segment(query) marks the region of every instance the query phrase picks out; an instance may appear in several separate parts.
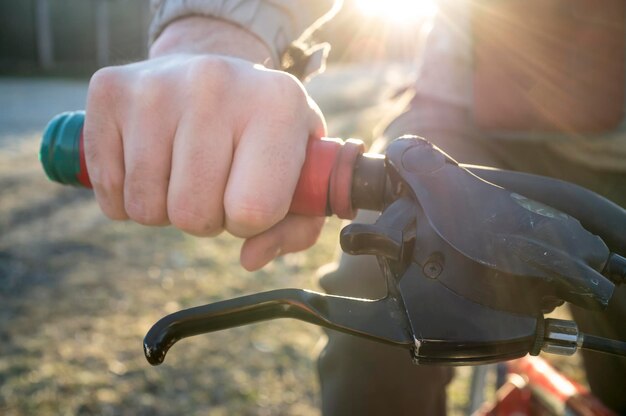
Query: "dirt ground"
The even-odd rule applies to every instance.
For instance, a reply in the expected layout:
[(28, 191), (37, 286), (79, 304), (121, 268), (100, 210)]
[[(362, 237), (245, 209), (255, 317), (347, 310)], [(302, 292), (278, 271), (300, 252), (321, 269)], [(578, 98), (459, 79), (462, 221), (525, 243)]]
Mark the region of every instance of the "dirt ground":
[[(215, 239), (192, 238), (170, 228), (151, 228), (108, 221), (99, 211), (90, 191), (59, 186), (47, 181), (37, 159), (39, 137), (48, 118), (61, 111), (82, 108), (87, 84), (82, 81), (0, 79), (0, 294), (0, 414), (11, 415), (103, 414), (112, 415), (238, 414), (243, 415), (318, 415), (319, 397), (315, 360), (323, 341), (321, 331), (315, 326), (291, 320), (274, 321), (188, 339), (174, 346), (164, 365), (151, 368), (143, 358), (142, 339), (149, 327), (163, 315), (184, 308), (273, 288), (298, 287), (316, 290), (315, 274), (318, 267), (335, 259), (340, 221), (329, 219), (319, 244), (305, 253), (285, 256), (257, 273), (246, 273), (238, 264), (239, 241), (226, 235)], [(389, 110), (388, 98), (412, 76), (402, 65), (382, 68), (335, 68), (312, 82), (311, 91), (327, 116), (331, 135), (371, 139), (372, 129), (381, 115)], [(469, 369), (463, 367), (450, 389), (452, 414), (463, 414)]]

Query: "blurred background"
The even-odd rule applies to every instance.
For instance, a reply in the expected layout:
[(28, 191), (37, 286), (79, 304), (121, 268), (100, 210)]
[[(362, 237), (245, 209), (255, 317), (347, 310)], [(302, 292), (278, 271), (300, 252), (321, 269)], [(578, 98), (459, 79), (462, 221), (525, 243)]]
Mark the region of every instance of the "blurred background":
[[(148, 0), (0, 0), (0, 414), (9, 415), (145, 415), (203, 414), (218, 415), (319, 415), (319, 392), (315, 361), (324, 340), (322, 331), (312, 325), (286, 320), (269, 322), (189, 339), (174, 346), (164, 366), (150, 367), (143, 357), (142, 338), (151, 325), (166, 313), (248, 293), (287, 287), (315, 289), (317, 268), (336, 259), (340, 221), (329, 219), (319, 243), (308, 252), (282, 257), (257, 273), (245, 273), (238, 264), (240, 242), (227, 236), (211, 239), (194, 238), (169, 228), (150, 228), (128, 223), (112, 223), (101, 214), (90, 191), (63, 187), (47, 181), (37, 159), (40, 136), (48, 120), (59, 112), (84, 108), (88, 78), (98, 67), (127, 63), (147, 56), (147, 30), (150, 18)], [(308, 89), (323, 110), (332, 136), (361, 138), (370, 142), (379, 120), (395, 110), (393, 97), (413, 80), (415, 64), (435, 6), (428, 1), (374, 0), (346, 0), (342, 12), (316, 35), (319, 41), (334, 41), (328, 71), (309, 82)], [(459, 368), (450, 392), (451, 414), (463, 414), (467, 396), (468, 368)]]
[[(88, 75), (99, 67), (137, 60), (147, 55), (148, 29), (150, 18), (149, 0), (22, 0), (18, 2), (10, 0), (0, 0), (0, 73), (7, 74)], [(429, 1), (422, 0), (426, 7), (413, 6), (395, 14), (382, 13), (381, 2), (374, 0), (346, 0), (340, 14), (317, 34), (317, 40), (333, 40), (333, 51), (330, 62), (362, 62), (376, 60), (411, 60), (417, 51), (415, 37), (422, 29), (423, 20), (434, 12), (434, 5)]]

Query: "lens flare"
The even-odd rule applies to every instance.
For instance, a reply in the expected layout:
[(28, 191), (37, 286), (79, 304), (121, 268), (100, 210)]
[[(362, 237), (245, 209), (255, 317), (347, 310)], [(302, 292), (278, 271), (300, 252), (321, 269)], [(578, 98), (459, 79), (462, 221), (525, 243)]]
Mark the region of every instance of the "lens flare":
[(375, 17), (391, 21), (398, 24), (414, 22), (423, 19), (433, 17), (437, 11), (437, 6), (434, 0), (356, 0), (357, 7), (364, 15)]

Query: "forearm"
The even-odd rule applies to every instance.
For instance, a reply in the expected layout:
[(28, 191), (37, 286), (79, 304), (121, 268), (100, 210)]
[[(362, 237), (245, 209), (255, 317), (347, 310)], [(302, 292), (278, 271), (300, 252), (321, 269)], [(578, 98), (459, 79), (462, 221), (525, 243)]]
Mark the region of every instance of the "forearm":
[(302, 79), (322, 69), (327, 47), (314, 47), (307, 41), (313, 32), (332, 17), (338, 10), (343, 0), (151, 0), (153, 18), (150, 27), (150, 42), (154, 44), (150, 56), (155, 57), (174, 52), (199, 53), (214, 53), (242, 58), (276, 69), (280, 68)]
[(246, 29), (231, 23), (218, 19), (209, 17), (191, 16), (174, 21), (166, 27), (150, 48), (150, 58), (154, 58), (175, 53), (204, 54), (217, 54), (231, 56), (262, 64), (267, 67), (274, 68), (275, 64), (271, 58), (271, 52), (264, 42)]

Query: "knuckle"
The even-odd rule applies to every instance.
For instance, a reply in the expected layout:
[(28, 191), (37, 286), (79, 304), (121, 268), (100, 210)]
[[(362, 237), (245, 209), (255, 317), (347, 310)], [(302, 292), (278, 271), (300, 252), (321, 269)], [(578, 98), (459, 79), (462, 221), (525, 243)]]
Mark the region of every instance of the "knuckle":
[(164, 208), (164, 204), (160, 199), (157, 192), (151, 192), (156, 188), (140, 181), (131, 179), (127, 181), (124, 191), (124, 208), (129, 218), (138, 223), (145, 225), (161, 225), (167, 222), (167, 216)]
[(123, 175), (114, 172), (108, 169), (96, 169), (92, 174), (90, 171), (90, 180), (93, 186), (105, 193), (107, 195), (121, 195), (123, 189), (124, 179)]
[(126, 213), (130, 219), (140, 224), (147, 225), (162, 225), (165, 221), (165, 215), (154, 208), (145, 199), (138, 196), (129, 196), (124, 201)]
[(171, 90), (170, 85), (166, 78), (149, 72), (143, 72), (139, 78), (133, 91), (135, 99), (134, 102), (139, 104), (142, 109), (152, 112), (156, 111), (160, 107), (169, 99), (171, 99)]
[(112, 220), (124, 220), (128, 218), (120, 202), (122, 201), (122, 183), (110, 178), (108, 174), (105, 177), (101, 177), (96, 181), (92, 179), (92, 183), (96, 191), (97, 200), (101, 210), (105, 215), (107, 217)]
[(125, 191), (133, 195), (140, 195), (145, 194), (145, 187), (150, 185), (148, 182), (152, 175), (149, 163), (150, 160), (145, 153), (140, 153), (138, 156), (126, 163), (125, 187)]
[(119, 69), (115, 67), (106, 67), (98, 70), (91, 78), (89, 84), (89, 96), (90, 100), (101, 101), (106, 101), (111, 99), (113, 92), (117, 90), (121, 80), (121, 75)]
[(103, 201), (99, 203), (101, 210), (108, 219), (116, 221), (128, 219), (128, 217), (125, 212), (118, 209), (112, 204), (107, 201)]
[(177, 201), (172, 203), (168, 204), (168, 216), (172, 225), (181, 230), (190, 234), (201, 236), (213, 236), (219, 234), (222, 230), (222, 215), (218, 214), (212, 216), (208, 216), (200, 210), (196, 210), (189, 205)]
[(270, 82), (270, 87), (276, 95), (280, 96), (285, 103), (291, 106), (298, 105), (304, 105), (307, 101), (307, 93), (302, 85), (293, 75), (283, 72), (272, 72), (272, 82)]
[(275, 129), (282, 129), (301, 124), (303, 110), (308, 104), (308, 100), (307, 95), (299, 83), (291, 79), (291, 75), (285, 75), (278, 73), (269, 76), (270, 80), (265, 86), (268, 88), (257, 95), (258, 100), (257, 103), (260, 108), (272, 108), (271, 117), (266, 118), (266, 123), (273, 125)]
[(236, 69), (233, 63), (226, 59), (220, 57), (210, 56), (205, 56), (194, 59), (189, 66), (189, 84), (196, 96), (206, 97), (207, 96), (215, 96), (219, 97), (227, 95), (231, 87), (236, 76)]
[(269, 228), (276, 223), (281, 216), (278, 207), (270, 202), (264, 202), (257, 199), (242, 200), (229, 202), (225, 200), (225, 209), (229, 224), (243, 236), (252, 235)]

